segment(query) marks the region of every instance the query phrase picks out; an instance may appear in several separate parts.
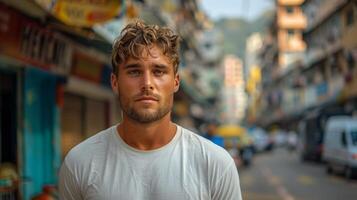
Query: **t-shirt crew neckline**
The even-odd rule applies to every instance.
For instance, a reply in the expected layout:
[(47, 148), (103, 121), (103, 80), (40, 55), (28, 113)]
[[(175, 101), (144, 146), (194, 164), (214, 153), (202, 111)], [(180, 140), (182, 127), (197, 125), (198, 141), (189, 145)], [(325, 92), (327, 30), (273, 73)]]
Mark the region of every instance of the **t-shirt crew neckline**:
[(182, 133), (182, 129), (179, 125), (175, 124), (177, 128), (176, 131), (175, 135), (171, 140), (170, 142), (163, 146), (159, 148), (151, 150), (140, 150), (133, 147), (127, 144), (121, 137), (118, 131), (117, 130), (117, 126), (119, 126), (119, 124), (115, 126), (113, 126), (112, 130), (114, 134), (117, 139), (117, 143), (118, 142), (122, 145), (129, 150), (139, 153), (152, 153), (161, 151), (167, 148), (176, 142), (181, 135)]

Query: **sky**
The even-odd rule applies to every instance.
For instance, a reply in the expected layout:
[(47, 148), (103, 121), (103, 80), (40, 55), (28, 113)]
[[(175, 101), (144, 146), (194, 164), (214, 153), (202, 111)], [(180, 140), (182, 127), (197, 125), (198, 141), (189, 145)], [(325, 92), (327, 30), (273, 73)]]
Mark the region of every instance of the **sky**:
[(242, 17), (248, 20), (253, 20), (256, 18), (266, 10), (273, 8), (274, 4), (274, 0), (199, 0), (202, 9), (207, 13), (210, 18), (214, 20), (219, 19), (223, 17)]

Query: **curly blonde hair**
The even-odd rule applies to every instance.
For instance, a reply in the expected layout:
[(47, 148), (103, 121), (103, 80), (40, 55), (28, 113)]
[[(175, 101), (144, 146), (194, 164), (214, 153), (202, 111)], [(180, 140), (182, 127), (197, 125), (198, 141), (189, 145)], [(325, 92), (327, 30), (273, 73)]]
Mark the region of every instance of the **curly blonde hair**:
[(116, 76), (118, 72), (118, 66), (126, 61), (130, 57), (137, 59), (141, 58), (141, 54), (143, 50), (149, 48), (153, 45), (158, 46), (162, 51), (165, 56), (167, 56), (173, 65), (175, 74), (176, 74), (178, 70), (179, 60), (179, 36), (170, 29), (165, 27), (160, 27), (157, 25), (148, 25), (141, 21), (137, 21), (128, 24), (121, 32), (121, 33), (115, 40), (113, 45), (112, 58), (111, 56), (112, 62), (113, 72)]

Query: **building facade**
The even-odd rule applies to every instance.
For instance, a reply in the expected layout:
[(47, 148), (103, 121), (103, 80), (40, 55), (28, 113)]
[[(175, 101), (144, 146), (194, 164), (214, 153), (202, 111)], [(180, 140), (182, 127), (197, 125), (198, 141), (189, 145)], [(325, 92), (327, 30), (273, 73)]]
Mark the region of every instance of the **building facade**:
[[(76, 41), (70, 36), (58, 29), (41, 22), (38, 18), (11, 5), (0, 3), (0, 53), (1, 99), (0, 104), (1, 112), (1, 165), (11, 165), (18, 176), (17, 185), (12, 187), (14, 195), (22, 199), (30, 199), (35, 195), (41, 192), (44, 186), (57, 184), (58, 178), (57, 174), (63, 158), (71, 147), (88, 137), (89, 132), (93, 133), (115, 123), (114, 118), (119, 119), (117, 113), (116, 97), (111, 94), (110, 85), (108, 81), (111, 70), (105, 54), (93, 48), (89, 48)], [(81, 96), (83, 103), (77, 107), (84, 108), (75, 115), (77, 101), (71, 96)], [(83, 128), (76, 130), (67, 127), (79, 125)], [(80, 139), (76, 139), (80, 135)]]
[[(289, 126), (303, 118), (310, 112), (317, 110), (320, 112), (328, 112), (333, 109), (349, 114), (355, 112), (356, 108), (356, 104), (355, 99), (357, 95), (355, 90), (356, 70), (356, 59), (355, 55), (356, 39), (351, 36), (355, 34), (356, 24), (356, 2), (345, 0), (332, 0), (326, 1), (312, 0), (300, 1), (302, 11), (307, 18), (307, 23), (305, 28), (302, 32), (302, 37), (306, 44), (306, 48), (301, 57), (289, 65), (285, 73), (274, 73), (280, 62), (275, 55), (279, 55), (282, 47), (274, 48), (274, 42), (269, 42), (276, 37), (279, 45), (279, 26), (272, 26), (270, 33), (271, 37), (266, 37), (261, 53), (261, 58), (263, 79), (262, 83), (263, 91), (261, 95), (261, 103), (260, 122), (267, 126), (274, 124), (286, 124)], [(268, 113), (273, 113), (273, 117), (269, 120), (262, 118)], [(273, 74), (267, 74), (263, 73), (269, 70)], [(273, 62), (268, 60), (272, 58)]]

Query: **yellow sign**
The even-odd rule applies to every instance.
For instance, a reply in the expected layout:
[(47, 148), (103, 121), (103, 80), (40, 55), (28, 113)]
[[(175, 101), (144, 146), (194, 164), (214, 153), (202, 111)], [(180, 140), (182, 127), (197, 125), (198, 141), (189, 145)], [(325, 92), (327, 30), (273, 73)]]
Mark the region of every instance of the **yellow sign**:
[(250, 70), (250, 76), (252, 79), (253, 80), (256, 82), (260, 82), (261, 80), (261, 71), (260, 67), (256, 66), (253, 66)]
[(219, 135), (223, 137), (239, 137), (244, 134), (246, 133), (244, 128), (240, 126), (236, 125), (222, 125), (218, 127), (217, 130), (218, 135)]
[(102, 23), (107, 21), (113, 18), (119, 14), (121, 6), (121, 0), (35, 0), (38, 4), (52, 14), (61, 21), (66, 24), (72, 26), (86, 27), (90, 27), (98, 23)]

